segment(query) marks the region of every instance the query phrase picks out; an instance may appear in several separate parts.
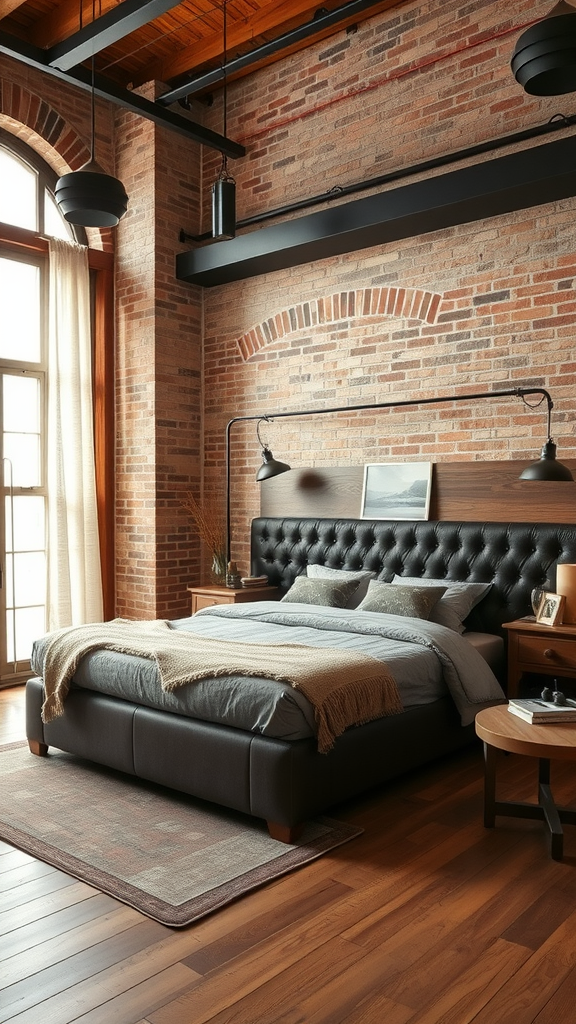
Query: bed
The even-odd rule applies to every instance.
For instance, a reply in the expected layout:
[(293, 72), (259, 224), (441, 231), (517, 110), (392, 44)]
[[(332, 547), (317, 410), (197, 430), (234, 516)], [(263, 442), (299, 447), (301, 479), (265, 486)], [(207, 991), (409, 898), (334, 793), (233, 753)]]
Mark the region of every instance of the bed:
[(503, 700), (506, 665), (502, 623), (529, 613), (531, 589), (548, 579), (553, 587), (557, 562), (576, 561), (576, 526), (567, 524), (419, 522), (259, 517), (252, 522), (252, 575), (265, 575), (285, 599), (204, 609), (195, 616), (169, 624), (171, 641), (185, 644), (190, 633), (240, 649), (245, 644), (290, 644), (314, 650), (314, 657), (363, 658), (386, 665), (396, 683), (402, 707), (335, 732), (320, 750), (317, 707), (288, 682), (238, 674), (201, 679), (165, 692), (159, 685), (157, 665), (148, 658), (95, 646), (79, 660), (58, 715), (43, 721), (47, 638), (40, 638), (34, 648), (33, 667), (39, 674), (26, 684), (27, 739), (32, 753), (45, 756), (52, 747), (266, 820), (271, 835), (290, 843), (305, 820), (473, 741), (475, 711)]

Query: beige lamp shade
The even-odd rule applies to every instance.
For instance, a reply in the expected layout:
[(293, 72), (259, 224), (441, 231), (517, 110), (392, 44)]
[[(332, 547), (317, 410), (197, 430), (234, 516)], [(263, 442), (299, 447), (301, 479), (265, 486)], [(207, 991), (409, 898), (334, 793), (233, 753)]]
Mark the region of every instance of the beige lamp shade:
[(564, 563), (557, 564), (556, 588), (556, 592), (565, 598), (563, 617), (565, 623), (576, 623), (576, 564)]

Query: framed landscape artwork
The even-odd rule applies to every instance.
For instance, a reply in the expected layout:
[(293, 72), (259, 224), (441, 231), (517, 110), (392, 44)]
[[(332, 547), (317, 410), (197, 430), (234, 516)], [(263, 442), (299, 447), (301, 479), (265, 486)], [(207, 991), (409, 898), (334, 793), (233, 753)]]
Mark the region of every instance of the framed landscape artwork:
[(365, 464), (362, 500), (361, 518), (399, 520), (427, 520), (429, 514), (432, 474), (432, 462), (416, 462), (412, 463)]

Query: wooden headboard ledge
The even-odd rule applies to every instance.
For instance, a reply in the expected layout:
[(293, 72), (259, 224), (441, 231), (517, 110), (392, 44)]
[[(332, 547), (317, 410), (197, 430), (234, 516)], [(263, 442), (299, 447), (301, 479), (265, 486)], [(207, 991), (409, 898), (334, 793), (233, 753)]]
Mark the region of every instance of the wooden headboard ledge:
[[(434, 464), (430, 512), (430, 520), (506, 522), (535, 522), (576, 523), (576, 483), (532, 481), (523, 481), (518, 478), (526, 465), (526, 461), (506, 461), (502, 462), (447, 462)], [(293, 470), (261, 483), (261, 516), (286, 516), (360, 518), (364, 466), (308, 468)], [(563, 463), (571, 469), (576, 481), (576, 460), (562, 459)]]

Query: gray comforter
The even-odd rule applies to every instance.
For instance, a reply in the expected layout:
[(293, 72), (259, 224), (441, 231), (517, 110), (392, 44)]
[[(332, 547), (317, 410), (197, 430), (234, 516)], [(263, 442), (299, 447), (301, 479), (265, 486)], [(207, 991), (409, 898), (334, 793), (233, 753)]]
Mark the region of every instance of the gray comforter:
[[(193, 617), (171, 623), (174, 628), (234, 641), (302, 643), (311, 646), (352, 649), (386, 662), (395, 677), (404, 707), (430, 702), (450, 691), (465, 725), (472, 721), (476, 710), (504, 699), (503, 692), (485, 661), (465, 638), (442, 626), (420, 620), (380, 614), (274, 602), (263, 602), (232, 606), (216, 606), (204, 609)], [(97, 650), (85, 656), (74, 675), (74, 685), (95, 690), (160, 709), (285, 739), (300, 739), (314, 734), (314, 714), (304, 696), (287, 684), (256, 678), (235, 677), (200, 680), (169, 694), (162, 691), (155, 662), (105, 650)], [(34, 670), (41, 676), (46, 638), (35, 643), (32, 662)]]

